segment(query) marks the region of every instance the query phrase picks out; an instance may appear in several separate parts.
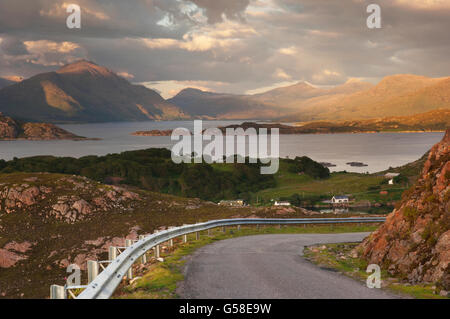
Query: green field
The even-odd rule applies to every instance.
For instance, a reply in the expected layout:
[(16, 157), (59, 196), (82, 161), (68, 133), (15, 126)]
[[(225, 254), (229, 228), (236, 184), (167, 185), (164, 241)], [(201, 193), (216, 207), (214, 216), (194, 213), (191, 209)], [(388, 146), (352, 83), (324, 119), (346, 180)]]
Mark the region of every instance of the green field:
[[(289, 172), (286, 163), (281, 160), (279, 172), (275, 176), (277, 187), (261, 190), (252, 196), (252, 204), (258, 203), (267, 204), (271, 201), (292, 196), (294, 194), (299, 194), (302, 199), (315, 198), (322, 196), (325, 199), (330, 199), (334, 195), (352, 195), (356, 202), (367, 201), (375, 202), (383, 204), (390, 202), (399, 200), (403, 191), (407, 189), (409, 185), (394, 185), (382, 184), (385, 178), (376, 174), (366, 174), (339, 172), (332, 173), (329, 179), (316, 179), (304, 174), (301, 175)], [(389, 191), (387, 195), (380, 195), (381, 190)]]

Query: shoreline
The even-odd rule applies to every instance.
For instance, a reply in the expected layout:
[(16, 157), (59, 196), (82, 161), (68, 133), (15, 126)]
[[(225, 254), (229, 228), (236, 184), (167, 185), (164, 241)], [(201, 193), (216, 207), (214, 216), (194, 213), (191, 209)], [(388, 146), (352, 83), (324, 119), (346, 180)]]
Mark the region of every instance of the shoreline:
[(77, 138), (57, 138), (53, 139), (51, 138), (47, 139), (33, 138), (0, 138), (0, 142), (5, 141), (5, 142), (10, 141), (99, 141), (103, 139), (99, 138), (89, 138), (79, 137)]
[[(429, 130), (425, 131), (376, 131), (354, 132), (322, 132), (300, 133), (286, 133), (280, 132), (279, 135), (324, 135), (347, 134), (393, 134), (400, 133), (398, 134), (419, 133), (445, 133), (445, 130)], [(171, 136), (173, 130), (151, 130), (149, 131), (137, 131), (129, 134), (133, 136), (148, 137), (154, 137)], [(257, 131), (257, 135), (259, 135), (259, 131)], [(270, 135), (270, 131), (268, 131), (268, 135)], [(191, 135), (194, 134), (190, 131)], [(254, 128), (257, 129), (259, 128)]]

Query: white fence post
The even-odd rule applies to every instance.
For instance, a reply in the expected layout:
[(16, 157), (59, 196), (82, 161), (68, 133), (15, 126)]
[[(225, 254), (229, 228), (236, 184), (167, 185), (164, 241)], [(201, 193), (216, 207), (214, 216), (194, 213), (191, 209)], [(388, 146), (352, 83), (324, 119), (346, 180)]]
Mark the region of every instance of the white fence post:
[(111, 246), (109, 247), (108, 256), (108, 260), (111, 261), (112, 261), (117, 258), (117, 248), (115, 246)]
[(55, 285), (51, 285), (50, 288), (50, 299), (66, 299), (66, 294), (65, 287), (63, 286)]
[[(147, 256), (145, 252), (140, 258), (140, 262), (143, 264), (146, 264), (147, 262)], [(139, 240), (143, 240), (145, 237), (145, 235), (140, 235), (139, 238)]]
[(97, 261), (88, 260), (87, 263), (88, 280), (88, 284), (89, 284), (98, 276), (99, 266)]
[[(174, 247), (174, 242), (172, 237), (169, 241), (168, 245), (170, 246), (168, 247)], [(168, 230), (170, 230), (174, 228), (173, 226), (169, 227), (168, 226)]]
[(160, 245), (156, 245), (155, 256), (156, 259), (160, 258)]
[[(132, 267), (130, 267), (127, 272), (127, 275), (126, 276), (128, 280), (131, 280), (132, 278)], [(124, 246), (128, 247), (132, 246), (133, 242), (131, 239), (126, 239), (126, 245)]]

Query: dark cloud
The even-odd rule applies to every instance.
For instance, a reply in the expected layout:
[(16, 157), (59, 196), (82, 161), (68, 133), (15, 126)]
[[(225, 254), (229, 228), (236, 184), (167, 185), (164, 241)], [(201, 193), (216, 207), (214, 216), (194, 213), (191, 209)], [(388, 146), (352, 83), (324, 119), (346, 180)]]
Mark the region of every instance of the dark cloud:
[(215, 23), (223, 21), (223, 16), (229, 19), (243, 19), (243, 13), (250, 3), (250, 0), (190, 0), (190, 1), (206, 11), (206, 15), (209, 23)]
[(22, 41), (16, 38), (9, 37), (5, 38), (4, 38), (0, 44), (0, 49), (4, 54), (9, 55), (13, 55), (18, 56), (25, 55), (29, 53), (26, 47)]

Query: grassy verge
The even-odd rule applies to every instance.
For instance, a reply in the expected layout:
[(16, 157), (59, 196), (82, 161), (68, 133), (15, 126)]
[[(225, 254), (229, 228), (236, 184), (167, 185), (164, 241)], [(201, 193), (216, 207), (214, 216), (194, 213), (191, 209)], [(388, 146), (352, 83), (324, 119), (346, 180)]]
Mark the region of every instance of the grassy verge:
[[(366, 261), (358, 257), (353, 253), (353, 249), (359, 244), (355, 243), (343, 243), (339, 244), (316, 245), (305, 248), (304, 253), (305, 257), (315, 264), (324, 267), (334, 269), (352, 278), (365, 282), (368, 276), (366, 270), (368, 265)], [(439, 293), (433, 285), (411, 285), (401, 281), (401, 279), (390, 276), (386, 271), (381, 271), (382, 289), (386, 289), (398, 294), (421, 299), (446, 299), (446, 297), (439, 296)]]
[(158, 299), (177, 298), (179, 297), (176, 292), (177, 284), (184, 280), (182, 269), (186, 261), (185, 257), (191, 254), (197, 249), (201, 247), (217, 241), (236, 237), (265, 234), (292, 234), (325, 233), (372, 232), (378, 227), (375, 225), (339, 225), (337, 226), (331, 225), (325, 226), (291, 226), (278, 228), (277, 226), (265, 226), (258, 229), (255, 226), (241, 227), (239, 231), (236, 227), (228, 228), (224, 234), (221, 229), (213, 229), (208, 237), (207, 232), (202, 232), (199, 240), (195, 240), (195, 234), (188, 235), (188, 243), (184, 244), (178, 239), (175, 243), (175, 248), (171, 249), (166, 247), (161, 255), (164, 259), (164, 262), (156, 262), (153, 257), (148, 265), (142, 267), (134, 270), (140, 278), (127, 285), (122, 285), (116, 292), (114, 298), (133, 299)]

